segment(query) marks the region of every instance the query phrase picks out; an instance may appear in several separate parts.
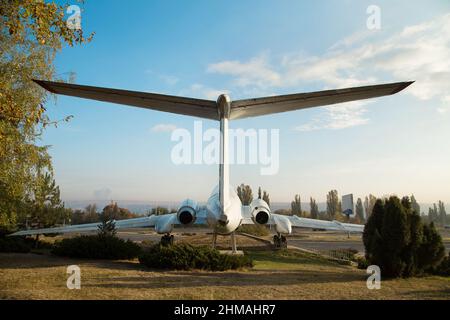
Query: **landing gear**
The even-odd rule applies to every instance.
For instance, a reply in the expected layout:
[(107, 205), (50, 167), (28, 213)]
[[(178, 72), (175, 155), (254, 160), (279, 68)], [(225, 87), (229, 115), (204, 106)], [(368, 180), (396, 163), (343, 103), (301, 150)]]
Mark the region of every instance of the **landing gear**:
[(287, 241), (286, 237), (280, 234), (276, 234), (278, 235), (274, 235), (273, 240), (275, 247), (280, 249), (283, 248), (287, 248)]
[(35, 238), (34, 244), (34, 248), (35, 248), (37, 249), (39, 245), (39, 236), (41, 235), (37, 234)]
[(235, 234), (234, 230), (231, 234), (231, 241), (232, 249), (232, 253), (235, 254), (237, 253), (237, 247)]
[(164, 246), (168, 246), (173, 245), (174, 241), (174, 236), (172, 235), (167, 234), (161, 237), (161, 239), (160, 244)]
[(217, 233), (215, 232), (213, 232), (213, 236), (212, 247), (214, 249), (216, 248), (217, 238)]

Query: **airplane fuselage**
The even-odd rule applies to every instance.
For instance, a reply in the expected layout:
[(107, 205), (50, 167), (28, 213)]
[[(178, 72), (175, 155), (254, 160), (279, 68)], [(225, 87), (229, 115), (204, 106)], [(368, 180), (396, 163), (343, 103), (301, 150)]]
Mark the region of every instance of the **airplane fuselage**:
[(206, 209), (207, 207), (207, 220), (208, 224), (212, 227), (217, 234), (226, 235), (230, 234), (238, 228), (241, 223), (242, 219), (242, 204), (240, 200), (235, 191), (231, 188), (229, 188), (227, 206), (222, 210), (220, 199), (220, 194), (219, 189), (217, 186), (213, 191), (207, 202)]

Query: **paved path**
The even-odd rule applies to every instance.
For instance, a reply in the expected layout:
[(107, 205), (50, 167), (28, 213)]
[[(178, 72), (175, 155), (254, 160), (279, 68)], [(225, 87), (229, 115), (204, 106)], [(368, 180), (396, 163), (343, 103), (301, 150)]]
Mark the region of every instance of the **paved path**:
[[(296, 247), (311, 250), (319, 250), (321, 251), (337, 249), (346, 249), (350, 248), (355, 249), (362, 253), (364, 252), (364, 246), (362, 241), (354, 240), (347, 240), (343, 241), (339, 240), (331, 241), (322, 240), (300, 239), (288, 239), (288, 244)], [(151, 233), (142, 233), (134, 231), (122, 231), (117, 233), (120, 238), (129, 239), (133, 241), (139, 241), (147, 240), (151, 241), (156, 242), (160, 240), (161, 236), (153, 232)], [(176, 235), (174, 235), (179, 237), (181, 233), (203, 233), (210, 232), (210, 230), (193, 228), (194, 229), (177, 230), (175, 231)], [(450, 251), (450, 242), (444, 242), (447, 252)]]
[(325, 241), (303, 240), (289, 239), (288, 242), (289, 245), (310, 250), (319, 250), (321, 251), (335, 249), (355, 249), (360, 252), (364, 252), (364, 244), (360, 241)]

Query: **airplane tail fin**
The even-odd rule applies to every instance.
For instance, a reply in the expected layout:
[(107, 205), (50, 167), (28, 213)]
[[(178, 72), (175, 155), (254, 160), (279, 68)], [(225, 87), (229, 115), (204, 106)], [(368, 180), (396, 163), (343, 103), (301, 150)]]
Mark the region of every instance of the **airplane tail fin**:
[(229, 206), (230, 196), (229, 168), (229, 139), (228, 126), (230, 106), (230, 101), (228, 96), (224, 95), (219, 97), (218, 106), (220, 114), (220, 153), (219, 176), (219, 195), (220, 203), (222, 214), (222, 220), (227, 220), (225, 213), (228, 206)]

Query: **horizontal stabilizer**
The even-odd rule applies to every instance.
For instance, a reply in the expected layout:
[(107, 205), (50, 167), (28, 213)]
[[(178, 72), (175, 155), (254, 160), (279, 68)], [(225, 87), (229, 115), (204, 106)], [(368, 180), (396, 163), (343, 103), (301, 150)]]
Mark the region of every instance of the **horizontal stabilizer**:
[[(217, 101), (191, 98), (125, 90), (89, 86), (38, 80), (32, 80), (52, 93), (126, 105), (166, 112), (215, 120), (220, 120), (220, 111)], [(385, 84), (312, 92), (239, 100), (231, 101), (230, 119), (238, 119), (271, 114), (340, 103), (366, 99), (395, 94), (414, 82), (410, 81)]]
[(209, 119), (219, 120), (219, 115), (216, 101), (198, 99), (150, 93), (124, 90), (89, 86), (38, 80), (33, 81), (52, 93), (89, 99), (126, 105), (167, 112), (184, 115), (192, 116)]
[(230, 119), (238, 119), (277, 113), (340, 103), (366, 99), (395, 94), (400, 91), (409, 86), (413, 81), (408, 82), (401, 82), (386, 84), (366, 86), (347, 88), (343, 89), (329, 90), (306, 93), (293, 94), (276, 96), (241, 100), (232, 101), (231, 106), (231, 112)]

